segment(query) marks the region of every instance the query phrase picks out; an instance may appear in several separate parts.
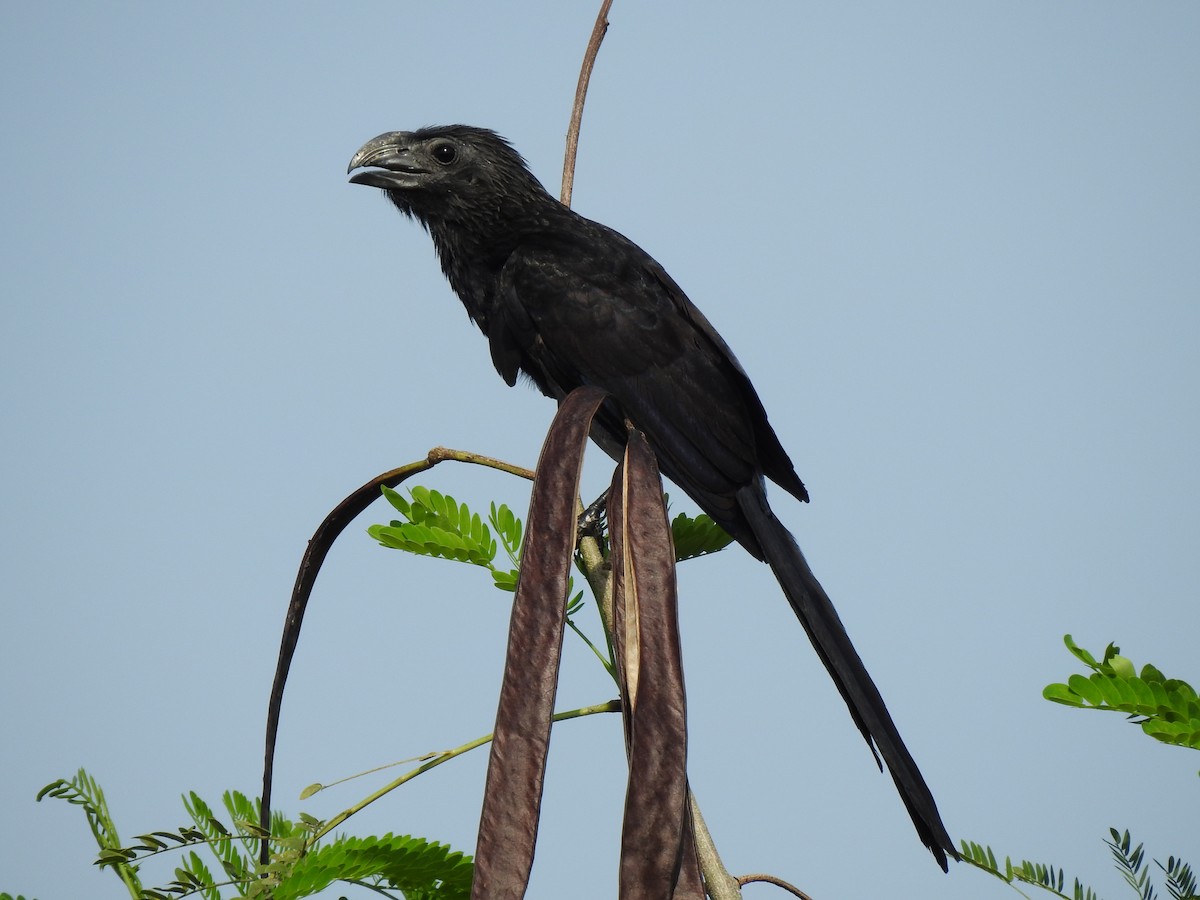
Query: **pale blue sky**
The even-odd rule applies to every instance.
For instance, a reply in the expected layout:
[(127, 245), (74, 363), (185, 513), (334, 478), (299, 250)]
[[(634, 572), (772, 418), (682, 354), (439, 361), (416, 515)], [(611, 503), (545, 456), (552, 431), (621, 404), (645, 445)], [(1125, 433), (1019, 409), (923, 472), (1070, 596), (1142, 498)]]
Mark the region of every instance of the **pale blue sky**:
[[(935, 793), (951, 833), (1082, 872), (1109, 898), (1125, 896), (1101, 842), (1108, 826), (1129, 827), (1154, 853), (1199, 859), (1197, 756), (1154, 744), (1117, 718), (1073, 712), (1040, 700), (1041, 687), (1074, 671), (1060, 635), (1097, 650), (1116, 639), (1133, 659), (1196, 682), (1200, 330), (1200, 5), (1099, 2), (639, 4), (617, 2), (593, 80), (576, 179), (575, 208), (628, 234), (661, 260), (736, 349), (814, 500), (777, 503), (835, 601)], [(125, 835), (181, 823), (180, 792), (258, 791), (263, 717), (286, 601), (305, 542), (328, 509), (365, 480), (443, 443), (532, 464), (553, 407), (529, 388), (507, 389), (438, 270), (427, 238), (374, 191), (345, 182), (353, 150), (379, 132), (461, 120), (505, 133), (556, 191), (566, 122), (593, 4), (392, 3), (2, 4), (0, 36), (4, 240), (0, 243), (4, 592), (0, 630), (0, 889), (48, 900), (124, 897), (117, 879), (90, 866), (95, 848), (77, 809), (32, 801), (39, 787), (84, 765), (104, 784)], [(776, 872), (819, 898), (1000, 898), (1010, 890), (962, 866), (943, 876), (920, 845), (887, 776), (881, 776), (767, 569), (735, 550), (682, 568), (685, 661), (692, 718), (691, 779), (731, 870)], [(301, 787), (464, 741), (491, 729), (508, 609), (483, 572), (379, 550), (362, 529), (389, 516), (381, 505), (342, 538), (316, 588), (285, 703), (276, 781), (280, 807), (328, 817), (384, 782), (382, 775), (298, 803)], [(613, 896), (623, 762), (619, 723), (615, 718), (571, 722), (556, 732), (531, 898)], [(413, 832), (472, 850), (485, 753), (430, 773), (350, 822), (354, 833)], [(567, 640), (560, 708), (608, 700), (613, 691), (580, 642)], [(523, 506), (525, 486), (491, 475), (443, 468), (424, 482), (481, 506), (493, 497)], [(588, 492), (607, 482), (608, 460), (592, 453)]]

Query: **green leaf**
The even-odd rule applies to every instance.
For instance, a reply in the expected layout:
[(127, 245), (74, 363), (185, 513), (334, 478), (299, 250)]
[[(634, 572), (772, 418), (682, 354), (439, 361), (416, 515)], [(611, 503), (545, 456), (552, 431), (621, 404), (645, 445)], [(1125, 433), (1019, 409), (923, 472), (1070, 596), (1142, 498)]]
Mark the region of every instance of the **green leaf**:
[(496, 506), (494, 502), (490, 505), (489, 516), (489, 521), (499, 537), (509, 558), (514, 565), (519, 564), (522, 534), (522, 524), (507, 505)]
[(410, 504), (400, 493), (389, 487), (383, 485), (382, 490), (383, 496), (387, 499), (390, 504), (405, 516), (408, 517), (410, 513)]
[(1101, 665), (1103, 666), (1109, 664), (1111, 659), (1115, 658), (1120, 652), (1120, 648), (1114, 643), (1110, 642), (1105, 649)]
[(1111, 676), (1093, 675), (1090, 679), (1100, 691), (1105, 703), (1111, 707), (1128, 711), (1128, 707), (1133, 704), (1133, 694), (1125, 681)]
[(1064, 641), (1070, 652), (1091, 668), (1098, 668), (1099, 664), (1089, 651), (1076, 645), (1071, 635), (1068, 634), (1064, 636)]
[(516, 569), (505, 572), (493, 569), (492, 574), (494, 585), (499, 589), (512, 592), (516, 590), (516, 585), (519, 573)]
[(1126, 657), (1115, 654), (1107, 660), (1112, 668), (1114, 674), (1122, 678), (1132, 678), (1136, 676), (1136, 671), (1132, 662)]
[(1072, 706), (1078, 707), (1083, 705), (1082, 699), (1068, 685), (1059, 683), (1046, 686), (1043, 691), (1043, 697), (1048, 700)]
[(1091, 654), (1076, 645), (1068, 634), (1063, 640), (1071, 653), (1095, 671), (1088, 677), (1078, 674), (1071, 675), (1067, 684), (1050, 684), (1043, 689), (1043, 698), (1066, 705), (1122, 712), (1130, 715), (1146, 734), (1164, 743), (1200, 750), (1200, 702), (1193, 687), (1183, 680), (1166, 678), (1160, 670), (1149, 664), (1142, 667), (1140, 678), (1132, 661), (1121, 655), (1115, 642), (1105, 648), (1103, 661), (1097, 665)]
[(733, 538), (729, 535), (707, 515), (702, 514), (694, 518), (680, 512), (671, 522), (671, 528), (677, 562), (720, 551), (732, 542)]
[(1200, 720), (1193, 720), (1185, 722), (1172, 722), (1157, 718), (1151, 718), (1141, 724), (1143, 731), (1148, 735), (1164, 743), (1200, 749)]
[(41, 801), (47, 796), (58, 798), (65, 790), (69, 789), (69, 783), (61, 779), (59, 779), (43, 787), (36, 795), (36, 803)]
[(136, 857), (136, 851), (117, 848), (105, 848), (99, 852), (94, 864), (103, 867), (107, 865), (123, 864)]
[(1099, 688), (1092, 680), (1085, 676), (1073, 673), (1068, 680), (1068, 687), (1088, 703), (1094, 706), (1100, 706), (1104, 700)]
[(469, 897), (473, 866), (470, 858), (444, 845), (409, 836), (394, 836), (390, 834), (377, 838), (344, 838), (306, 853), (283, 878), (273, 893), (274, 900), (293, 900), (316, 893), (339, 881), (360, 881), (378, 877), (381, 887), (402, 891), (408, 898), (438, 898), (442, 900), (465, 900)]
[(497, 546), (488, 528), (466, 503), (460, 503), (450, 496), (417, 484), (410, 489), (411, 503), (393, 503), (405, 516), (405, 520), (395, 520), (388, 525), (371, 525), (367, 533), (385, 547), (492, 568)]
[(1147, 664), (1142, 667), (1141, 676), (1144, 681), (1159, 683), (1166, 681), (1165, 677), (1157, 668), (1150, 664)]

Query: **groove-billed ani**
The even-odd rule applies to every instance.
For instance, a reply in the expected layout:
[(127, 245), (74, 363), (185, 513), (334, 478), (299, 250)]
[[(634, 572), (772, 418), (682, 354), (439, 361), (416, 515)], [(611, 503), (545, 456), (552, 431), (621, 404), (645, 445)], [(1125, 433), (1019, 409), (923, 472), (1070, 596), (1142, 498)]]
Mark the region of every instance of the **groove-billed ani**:
[(382, 134), (365, 144), (351, 160), (352, 182), (384, 189), (395, 206), (429, 230), (448, 281), (488, 340), (494, 365), (510, 387), (523, 372), (547, 395), (559, 401), (579, 385), (596, 385), (612, 395), (593, 424), (592, 437), (605, 451), (619, 459), (626, 440), (626, 419), (646, 434), (663, 471), (754, 556), (771, 567), (867, 741), (887, 765), (921, 838), (944, 869), (955, 852), (930, 792), (829, 599), (811, 571), (789, 531), (774, 517), (766, 498), (764, 476), (804, 502), (809, 496), (772, 428), (751, 381), (718, 333), (656, 260), (619, 233), (575, 213), (547, 193), (508, 142), (489, 130), (458, 125)]

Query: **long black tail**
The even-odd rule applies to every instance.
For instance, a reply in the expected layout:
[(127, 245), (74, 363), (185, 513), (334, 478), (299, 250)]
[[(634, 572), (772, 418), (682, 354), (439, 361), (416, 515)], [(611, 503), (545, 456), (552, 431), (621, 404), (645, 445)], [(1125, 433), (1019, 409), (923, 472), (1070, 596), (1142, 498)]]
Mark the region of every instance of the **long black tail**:
[(774, 515), (768, 505), (761, 485), (751, 485), (738, 490), (738, 502), (774, 573), (848, 707), (859, 729), (876, 755), (886, 764), (921, 838), (944, 870), (948, 868), (947, 855), (958, 858), (954, 845), (943, 824), (934, 799), (917, 766), (904, 744), (879, 692), (856, 651), (830, 599), (811, 571), (792, 535)]

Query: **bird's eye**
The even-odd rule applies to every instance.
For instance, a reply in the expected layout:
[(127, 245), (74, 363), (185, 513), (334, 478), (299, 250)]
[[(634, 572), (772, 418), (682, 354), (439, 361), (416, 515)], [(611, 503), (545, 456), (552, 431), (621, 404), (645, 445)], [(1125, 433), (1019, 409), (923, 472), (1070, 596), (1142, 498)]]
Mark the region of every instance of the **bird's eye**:
[(443, 165), (450, 165), (458, 158), (458, 150), (452, 143), (446, 142), (442, 142), (433, 146), (430, 151), (433, 158), (439, 163)]

